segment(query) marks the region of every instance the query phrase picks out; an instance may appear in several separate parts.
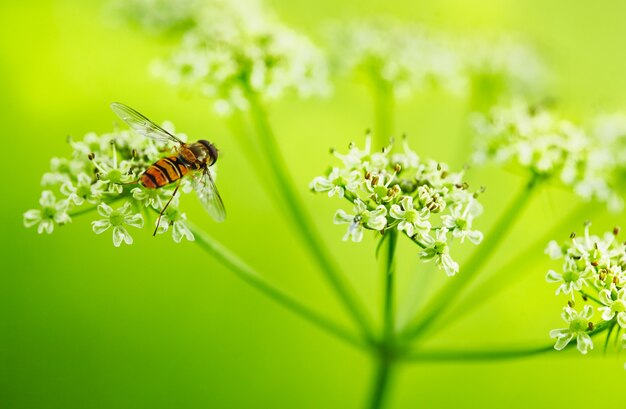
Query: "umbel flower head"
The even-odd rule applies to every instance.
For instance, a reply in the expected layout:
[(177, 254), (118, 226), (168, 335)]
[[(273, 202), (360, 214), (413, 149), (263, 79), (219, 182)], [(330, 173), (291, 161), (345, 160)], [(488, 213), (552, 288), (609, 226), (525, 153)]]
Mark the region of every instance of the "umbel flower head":
[[(93, 231), (97, 234), (110, 233), (115, 246), (134, 243), (129, 227), (140, 228), (146, 226), (153, 231), (158, 214), (172, 195), (174, 186), (170, 185), (159, 189), (147, 189), (135, 183), (143, 172), (157, 160), (171, 153), (173, 147), (149, 138), (126, 131), (117, 131), (100, 135), (89, 133), (81, 140), (68, 139), (73, 153), (67, 158), (52, 158), (50, 171), (43, 175), (41, 184), (44, 188), (40, 201), (40, 208), (24, 212), (24, 226), (37, 228), (38, 233), (52, 233), (55, 227), (70, 223), (72, 215), (91, 214), (95, 217), (91, 223)], [(179, 242), (184, 238), (194, 240), (193, 235), (185, 223), (186, 215), (180, 211), (177, 197), (170, 204), (157, 229), (157, 235), (171, 230), (174, 241)], [(184, 179), (180, 191), (189, 193), (189, 183)], [(166, 122), (163, 127), (173, 133), (173, 126)], [(178, 138), (186, 141), (186, 135), (177, 133)]]
[(345, 199), (352, 204), (351, 210), (338, 209), (334, 217), (334, 223), (348, 225), (343, 239), (360, 243), (366, 230), (385, 235), (391, 230), (396, 230), (414, 242), (420, 249), (418, 255), (424, 261), (435, 261), (438, 267), (450, 275), (456, 274), (460, 267), (450, 256), (450, 245), (455, 238), (462, 242), (465, 238), (477, 245), (482, 239), (482, 233), (472, 228), (473, 221), (483, 210), (476, 198), (477, 194), (470, 191), (462, 173), (451, 173), (445, 164), (430, 160), (422, 160), (409, 147), (405, 137), (401, 151), (395, 153), (393, 143), (377, 152), (371, 150), (371, 137), (367, 135), (364, 150), (352, 144), (346, 154), (332, 151), (341, 164), (330, 169), (325, 175), (317, 177), (310, 184), (310, 190)]
[[(184, 33), (176, 50), (167, 58), (155, 62), (152, 67), (153, 73), (173, 85), (212, 98), (216, 113), (227, 115), (237, 110), (247, 110), (251, 93), (258, 94), (261, 98), (272, 100), (280, 98), (288, 92), (293, 92), (302, 97), (327, 94), (330, 89), (327, 80), (326, 62), (322, 52), (305, 36), (288, 27), (267, 11), (256, 1), (241, 2), (225, 0), (207, 0), (190, 15), (192, 22)], [(149, 7), (147, 13), (153, 13)]]
[(434, 84), (454, 94), (466, 95), (474, 84), (489, 79), (496, 82), (510, 94), (526, 94), (529, 90), (544, 87), (547, 70), (535, 52), (524, 43), (507, 38), (495, 39), (458, 37), (421, 26), (387, 19), (354, 21), (350, 23), (340, 22), (329, 27), (328, 34), (332, 68), (340, 74), (354, 73), (389, 85), (396, 98), (403, 98)]
[(521, 101), (516, 101), (508, 105), (494, 107), (488, 115), (475, 115), (474, 124), (478, 136), (474, 156), (474, 162), (481, 163), (492, 161), (502, 165), (511, 164), (527, 169), (532, 173), (547, 179), (551, 178), (560, 179), (561, 183), (570, 188), (585, 200), (595, 199), (605, 203), (610, 210), (617, 211), (622, 210), (623, 202), (618, 190), (623, 180), (618, 174), (626, 167), (619, 157), (625, 153), (624, 133), (617, 137), (610, 137), (598, 131), (590, 132), (570, 121), (560, 118), (540, 106), (531, 106)]
[[(590, 224), (586, 224), (583, 237), (577, 237), (572, 233), (570, 240), (562, 244), (551, 241), (545, 251), (551, 258), (563, 261), (560, 273), (551, 269), (545, 277), (548, 282), (558, 284), (556, 295), (563, 294), (568, 298), (567, 303), (563, 310), (562, 318), (569, 325), (565, 328), (551, 330), (550, 336), (556, 339), (555, 348), (560, 351), (575, 338), (580, 352), (586, 354), (594, 346), (590, 335), (602, 328), (616, 328), (618, 333), (626, 329), (626, 244), (616, 239), (620, 229), (615, 228), (612, 232), (607, 232), (601, 237), (589, 234)], [(574, 307), (579, 303), (584, 305), (582, 309)], [(606, 337), (611, 335), (610, 329)]]

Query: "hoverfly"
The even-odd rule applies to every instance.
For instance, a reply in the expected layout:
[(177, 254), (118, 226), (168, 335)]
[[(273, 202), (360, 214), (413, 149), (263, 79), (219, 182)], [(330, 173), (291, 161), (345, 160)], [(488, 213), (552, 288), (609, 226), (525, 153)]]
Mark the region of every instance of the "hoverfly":
[(187, 175), (191, 175), (193, 187), (203, 206), (216, 221), (221, 222), (226, 218), (225, 208), (208, 167), (214, 165), (218, 157), (218, 150), (213, 144), (205, 140), (199, 140), (194, 143), (187, 144), (169, 132), (165, 130), (135, 110), (121, 103), (114, 102), (110, 105), (112, 110), (137, 133), (160, 142), (173, 142), (177, 144), (177, 154), (160, 159), (146, 169), (136, 182), (149, 189), (157, 189), (177, 182), (172, 196), (161, 211), (156, 224), (156, 228), (153, 235), (155, 236), (162, 216), (179, 189), (182, 178)]

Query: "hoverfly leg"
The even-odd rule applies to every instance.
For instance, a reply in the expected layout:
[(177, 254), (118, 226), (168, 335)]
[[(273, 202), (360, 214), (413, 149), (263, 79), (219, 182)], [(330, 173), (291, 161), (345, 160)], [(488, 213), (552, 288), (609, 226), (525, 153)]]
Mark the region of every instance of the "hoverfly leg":
[(173, 199), (176, 195), (181, 183), (182, 179), (179, 179), (175, 189), (174, 190), (172, 195), (164, 207), (161, 211), (157, 220), (156, 226), (154, 231), (153, 236), (156, 236), (158, 228), (159, 227), (161, 218), (167, 208), (170, 204)]

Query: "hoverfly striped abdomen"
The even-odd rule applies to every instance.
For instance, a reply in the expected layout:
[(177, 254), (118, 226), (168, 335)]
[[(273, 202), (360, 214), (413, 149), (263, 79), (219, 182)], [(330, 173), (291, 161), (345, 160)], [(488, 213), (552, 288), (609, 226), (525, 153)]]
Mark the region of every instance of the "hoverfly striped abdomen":
[(178, 156), (171, 156), (160, 159), (152, 165), (144, 172), (140, 178), (140, 183), (147, 188), (159, 188), (170, 184), (182, 178), (189, 170)]

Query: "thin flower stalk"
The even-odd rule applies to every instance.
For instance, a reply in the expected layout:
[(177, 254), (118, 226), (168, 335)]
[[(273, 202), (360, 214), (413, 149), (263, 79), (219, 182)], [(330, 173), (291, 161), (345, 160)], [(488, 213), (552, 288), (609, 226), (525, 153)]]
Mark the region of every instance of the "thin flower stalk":
[[(408, 362), (414, 363), (433, 362), (471, 362), (476, 361), (480, 362), (495, 361), (499, 362), (506, 360), (520, 359), (554, 352), (554, 348), (553, 344), (536, 346), (512, 348), (499, 348), (495, 347), (490, 349), (474, 350), (465, 348), (459, 350), (451, 349), (429, 350), (415, 350), (408, 352), (404, 355), (404, 359)], [(602, 322), (589, 332), (589, 336), (595, 336), (604, 332), (608, 332), (613, 325), (609, 322)], [(567, 349), (574, 348), (575, 344), (571, 343), (566, 346)]]
[(383, 271), (384, 275), (383, 320), (383, 335), (382, 339), (389, 345), (393, 345), (394, 340), (395, 314), (395, 307), (394, 287), (396, 264), (396, 253), (398, 234), (397, 230), (391, 230), (387, 239), (387, 243), (382, 243), (387, 246), (384, 259), (384, 267)]
[(262, 276), (243, 261), (238, 256), (209, 235), (195, 226), (192, 222), (188, 222), (187, 225), (194, 235), (196, 239), (196, 243), (205, 251), (229, 269), (241, 279), (273, 300), (320, 328), (344, 341), (361, 349), (366, 348), (367, 345), (362, 338), (356, 336), (333, 321), (311, 309), (265, 280)]
[(431, 331), (436, 331), (444, 325), (449, 325), (461, 319), (493, 298), (503, 288), (514, 283), (516, 279), (528, 271), (528, 264), (536, 261), (536, 255), (541, 253), (545, 247), (545, 243), (579, 221), (589, 217), (602, 209), (596, 205), (589, 203), (584, 203), (536, 240), (519, 254), (513, 258), (495, 272), (474, 287), (471, 292), (457, 302), (431, 327)]
[(374, 108), (374, 116), (375, 120), (374, 133), (376, 136), (376, 146), (381, 147), (386, 146), (394, 134), (394, 121), (395, 123), (394, 113), (395, 103), (393, 93), (392, 85), (380, 78), (371, 78), (371, 92), (373, 96)]
[(268, 121), (265, 111), (257, 95), (250, 89), (247, 94), (250, 101), (250, 112), (259, 143), (266, 157), (275, 180), (283, 193), (280, 197), (284, 198), (284, 204), (294, 223), (298, 226), (296, 230), (311, 251), (313, 257), (320, 266), (324, 276), (336, 293), (349, 313), (358, 324), (366, 339), (372, 339), (372, 332), (370, 323), (364, 313), (364, 309), (350, 288), (332, 260), (328, 252), (322, 245), (322, 241), (317, 232), (314, 225), (294, 189), (293, 184), (288, 175), (285, 164)]
[(398, 234), (398, 230), (391, 230), (381, 243), (385, 247), (383, 261), (383, 287), (384, 291), (383, 298), (383, 330), (379, 346), (379, 357), (375, 364), (375, 368), (372, 391), (369, 403), (369, 407), (373, 409), (380, 408), (384, 406), (385, 399), (389, 392), (388, 387), (397, 359), (395, 355), (395, 336), (394, 325), (395, 321), (394, 294), (394, 288), (397, 244)]

